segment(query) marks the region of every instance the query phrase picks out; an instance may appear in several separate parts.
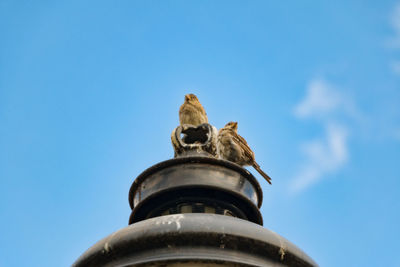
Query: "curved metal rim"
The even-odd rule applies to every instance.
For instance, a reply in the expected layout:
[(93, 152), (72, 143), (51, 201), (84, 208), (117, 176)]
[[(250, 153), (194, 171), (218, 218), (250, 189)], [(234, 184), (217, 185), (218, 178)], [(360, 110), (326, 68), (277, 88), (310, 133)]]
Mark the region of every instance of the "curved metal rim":
[(199, 157), (188, 157), (176, 158), (160, 162), (150, 167), (144, 171), (135, 179), (130, 188), (128, 198), (131, 209), (134, 209), (133, 201), (134, 197), (134, 194), (141, 183), (150, 175), (162, 169), (172, 166), (186, 163), (213, 164), (219, 165), (228, 168), (232, 169), (239, 172), (249, 180), (251, 184), (255, 187), (259, 201), (258, 202), (258, 208), (261, 208), (262, 204), (263, 196), (262, 190), (260, 185), (254, 176), (250, 172), (238, 165), (232, 162), (224, 160), (207, 157)]
[[(207, 188), (213, 190), (222, 192), (240, 199), (242, 201), (247, 205), (249, 209), (252, 209), (254, 216), (255, 214), (254, 220), (248, 220), (251, 222), (258, 224), (262, 226), (263, 224), (263, 218), (259, 210), (260, 209), (255, 208), (254, 204), (251, 201), (240, 194), (237, 193), (237, 192), (225, 190), (221, 188), (217, 187), (209, 186), (200, 186), (202, 187), (201, 188)], [(151, 196), (145, 199), (145, 201), (140, 202), (132, 211), (129, 220), (129, 224), (130, 224), (137, 223), (133, 221), (133, 217), (135, 214), (137, 210), (141, 209), (142, 206), (145, 205), (154, 198), (159, 196), (160, 195), (168, 194), (172, 191), (178, 190), (183, 190), (192, 188), (192, 186), (182, 186), (175, 188), (171, 189), (171, 188), (167, 189), (157, 192), (156, 196)], [(200, 187), (196, 187), (196, 188), (200, 188)]]
[[(183, 247), (179, 247), (179, 251), (175, 252), (170, 249), (160, 248), (154, 249), (150, 252), (145, 252), (137, 257), (133, 256), (129, 257), (129, 263), (126, 265), (127, 257), (115, 262), (108, 262), (117, 266), (135, 266), (139, 267), (156, 266), (178, 266), (174, 264), (180, 263), (179, 266), (191, 266), (195, 263), (198, 263), (194, 266), (200, 266), (199, 263), (203, 266), (219, 266), (224, 267), (228, 266), (241, 267), (253, 267), (276, 266), (276, 262), (270, 259), (263, 258), (258, 255), (247, 254), (240, 251), (228, 250), (224, 250), (222, 254), (217, 248), (201, 248), (193, 247), (187, 248)], [(95, 266), (99, 266), (97, 262)], [(209, 265), (211, 264), (217, 264), (215, 265)]]
[[(142, 256), (142, 252), (149, 251), (153, 252), (157, 249), (172, 249), (182, 247), (194, 248), (194, 254), (197, 248), (214, 248), (222, 254), (225, 250), (241, 251), (247, 254), (260, 256), (290, 266), (318, 266), (311, 258), (295, 245), (281, 236), (269, 230), (248, 221), (221, 215), (199, 214), (177, 214), (158, 217), (139, 222), (119, 230), (98, 242), (80, 256), (73, 266), (99, 266), (94, 263), (107, 264), (118, 259), (129, 258), (135, 255)], [(194, 259), (198, 257), (190, 257)]]

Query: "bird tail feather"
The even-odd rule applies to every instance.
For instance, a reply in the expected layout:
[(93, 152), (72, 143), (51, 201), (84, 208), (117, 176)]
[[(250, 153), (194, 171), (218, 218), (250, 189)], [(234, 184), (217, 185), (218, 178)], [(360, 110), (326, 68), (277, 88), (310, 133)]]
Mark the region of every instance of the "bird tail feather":
[(260, 175), (264, 177), (266, 181), (270, 184), (272, 184), (271, 181), (272, 180), (265, 172), (261, 170), (260, 166), (255, 162), (254, 162), (253, 166), (260, 174)]

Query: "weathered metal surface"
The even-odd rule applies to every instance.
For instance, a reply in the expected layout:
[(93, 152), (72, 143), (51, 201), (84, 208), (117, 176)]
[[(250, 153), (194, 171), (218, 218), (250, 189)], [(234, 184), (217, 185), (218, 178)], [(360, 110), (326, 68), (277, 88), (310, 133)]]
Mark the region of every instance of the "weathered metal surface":
[(215, 127), (207, 123), (196, 126), (187, 124), (181, 125), (174, 129), (171, 135), (171, 140), (174, 150), (174, 157), (190, 156), (194, 154), (213, 157), (217, 157), (217, 135), (218, 131)]
[[(131, 187), (129, 193), (129, 202), (132, 209), (141, 201), (153, 192), (159, 191), (160, 189), (193, 183), (197, 183), (201, 185), (208, 185), (222, 187), (226, 189), (236, 191), (251, 200), (259, 209), (262, 204), (262, 191), (258, 182), (250, 172), (236, 164), (228, 161), (206, 157), (197, 157), (188, 157), (173, 159), (161, 162), (151, 167), (146, 170), (136, 178)], [(173, 175), (173, 178), (169, 178), (168, 175)], [(168, 182), (161, 180), (166, 178)]]
[[(262, 218), (258, 209), (262, 203), (262, 192), (260, 186), (254, 177), (245, 169), (233, 163), (223, 160), (216, 159), (208, 157), (200, 157), (186, 157), (169, 160), (160, 163), (144, 171), (134, 182), (131, 187), (129, 195), (129, 201), (130, 205), (133, 210), (130, 222), (131, 223), (147, 218), (147, 213), (159, 207), (167, 201), (174, 201), (178, 204), (182, 198), (187, 198), (192, 196), (202, 203), (207, 202), (219, 202), (229, 210), (236, 214), (241, 212), (245, 216), (236, 216), (238, 217), (262, 224)], [(240, 212), (233, 212), (239, 208)]]
[(129, 266), (186, 266), (190, 266), (194, 263), (198, 266), (212, 266), (216, 264), (223, 266), (284, 266), (299, 267), (318, 266), (315, 262), (293, 244), (277, 234), (258, 225), (244, 220), (219, 215), (201, 214), (180, 214), (157, 217), (133, 224), (114, 233), (100, 241), (83, 254), (73, 265), (73, 267), (110, 266), (116, 267)]
[(148, 177), (140, 185), (136, 190), (134, 197), (133, 205), (135, 206), (151, 195), (160, 191), (166, 190), (179, 187), (215, 187), (222, 188), (225, 190), (232, 191), (247, 198), (256, 205), (258, 205), (258, 195), (253, 185), (246, 179), (238, 173), (228, 168), (222, 168), (219, 166), (208, 164), (189, 163), (187, 164), (172, 166), (159, 171)]

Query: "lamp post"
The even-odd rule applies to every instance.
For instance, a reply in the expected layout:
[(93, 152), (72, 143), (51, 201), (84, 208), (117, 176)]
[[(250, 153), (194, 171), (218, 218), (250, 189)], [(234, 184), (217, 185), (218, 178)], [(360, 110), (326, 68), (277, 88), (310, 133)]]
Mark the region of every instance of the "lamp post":
[(258, 182), (249, 171), (231, 162), (215, 158), (215, 147), (216, 129), (208, 123), (198, 127), (177, 127), (171, 135), (175, 150), (175, 158), (157, 164), (146, 170), (135, 179), (129, 193), (129, 203), (132, 210), (128, 226), (99, 241), (89, 249), (74, 263), (74, 267), (103, 266), (168, 266), (172, 267), (185, 266), (264, 266), (318, 266), (315, 262), (297, 247), (279, 235), (262, 227), (263, 219), (259, 209), (262, 203), (262, 191)]

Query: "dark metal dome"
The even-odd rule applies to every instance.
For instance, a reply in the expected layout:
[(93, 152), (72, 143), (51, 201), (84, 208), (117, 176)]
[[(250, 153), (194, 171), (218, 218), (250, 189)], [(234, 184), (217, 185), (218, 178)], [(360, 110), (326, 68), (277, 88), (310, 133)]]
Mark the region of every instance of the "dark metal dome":
[(158, 217), (139, 222), (124, 228), (110, 235), (97, 243), (82, 255), (72, 267), (113, 266), (205, 266), (256, 266), (260, 267), (277, 266), (296, 266), (300, 267), (317, 266), (315, 262), (293, 244), (277, 234), (251, 222), (226, 216), (207, 214), (178, 214)]

